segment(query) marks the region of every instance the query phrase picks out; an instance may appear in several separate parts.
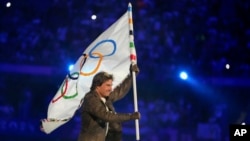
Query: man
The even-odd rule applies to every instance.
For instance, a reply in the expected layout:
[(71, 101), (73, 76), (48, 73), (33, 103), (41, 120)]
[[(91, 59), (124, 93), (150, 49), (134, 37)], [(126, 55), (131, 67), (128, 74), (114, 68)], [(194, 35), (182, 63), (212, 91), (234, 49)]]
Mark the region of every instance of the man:
[[(115, 131), (114, 133), (121, 133), (121, 128), (120, 123), (126, 121), (131, 120), (140, 119), (140, 113), (136, 112), (131, 114), (127, 113), (115, 113), (114, 107), (112, 103), (120, 99), (126, 95), (130, 89), (132, 84), (132, 75), (130, 74), (126, 77), (124, 81), (113, 90), (112, 89), (113, 75), (109, 74), (106, 72), (98, 72), (94, 77), (92, 81), (92, 85), (89, 92), (85, 96), (82, 104), (81, 111), (82, 127), (77, 141), (105, 141), (106, 136), (109, 130), (110, 133), (109, 129)], [(130, 65), (130, 71), (135, 71), (136, 73), (140, 72), (137, 65)], [(110, 136), (109, 140), (117, 141), (114, 136)]]

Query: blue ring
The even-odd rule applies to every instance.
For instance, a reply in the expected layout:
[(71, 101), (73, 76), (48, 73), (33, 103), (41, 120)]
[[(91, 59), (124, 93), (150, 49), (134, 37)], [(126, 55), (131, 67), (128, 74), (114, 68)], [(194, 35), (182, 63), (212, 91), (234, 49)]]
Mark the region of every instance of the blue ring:
[(100, 45), (103, 43), (107, 42), (111, 42), (112, 43), (114, 48), (113, 52), (112, 52), (109, 54), (103, 56), (110, 56), (114, 54), (116, 50), (116, 44), (114, 40), (103, 40), (101, 41), (94, 46), (89, 52), (89, 57), (94, 58), (98, 58), (100, 57), (93, 56), (92, 53), (94, 50), (95, 49)]

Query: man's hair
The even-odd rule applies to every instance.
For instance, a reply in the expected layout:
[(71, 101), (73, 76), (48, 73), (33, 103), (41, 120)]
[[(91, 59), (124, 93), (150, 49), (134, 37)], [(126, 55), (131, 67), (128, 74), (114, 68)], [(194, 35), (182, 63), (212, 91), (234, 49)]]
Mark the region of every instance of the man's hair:
[(98, 86), (101, 86), (104, 82), (111, 79), (112, 81), (113, 79), (113, 75), (111, 74), (106, 73), (108, 72), (102, 72), (104, 71), (97, 73), (94, 77), (92, 81), (92, 85), (90, 89), (91, 91), (96, 90), (94, 89)]

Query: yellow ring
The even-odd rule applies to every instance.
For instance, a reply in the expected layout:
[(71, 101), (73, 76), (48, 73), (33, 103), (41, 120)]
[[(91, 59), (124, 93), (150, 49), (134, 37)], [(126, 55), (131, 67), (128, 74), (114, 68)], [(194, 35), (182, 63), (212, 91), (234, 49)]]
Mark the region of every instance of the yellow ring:
[(80, 71), (80, 75), (84, 76), (88, 76), (96, 73), (99, 68), (101, 63), (103, 59), (103, 55), (100, 53), (96, 52), (92, 54), (95, 55), (99, 56), (100, 59), (99, 60), (97, 66), (92, 72), (86, 73)]

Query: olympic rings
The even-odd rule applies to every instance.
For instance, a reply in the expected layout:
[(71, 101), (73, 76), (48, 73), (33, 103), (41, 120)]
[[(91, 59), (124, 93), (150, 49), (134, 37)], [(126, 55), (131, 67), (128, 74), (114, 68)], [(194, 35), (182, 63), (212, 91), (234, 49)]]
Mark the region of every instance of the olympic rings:
[[(87, 76), (92, 75), (96, 73), (100, 67), (102, 61), (104, 56), (110, 56), (114, 54), (116, 50), (116, 44), (114, 40), (103, 40), (98, 43), (90, 50), (88, 56), (87, 54), (83, 54), (83, 59), (81, 60), (80, 67), (80, 75), (85, 76)], [(78, 94), (78, 92), (77, 92), (74, 94), (69, 96), (65, 95), (67, 91), (68, 87), (68, 83), (69, 79), (73, 80), (77, 80), (79, 77), (79, 73), (77, 72), (73, 72), (71, 75), (69, 72), (67, 79), (66, 77), (61, 87), (61, 95), (58, 97), (52, 100), (52, 103), (54, 103), (59, 100), (59, 99), (63, 97), (65, 99), (70, 99), (76, 97)], [(94, 68), (94, 70), (86, 73), (81, 71), (82, 68), (86, 62), (86, 61), (88, 57), (93, 58), (99, 58), (96, 68)], [(102, 44), (108, 42), (112, 43), (113, 47), (113, 51), (109, 54), (104, 55), (100, 52), (94, 52), (94, 50)], [(75, 90), (77, 91), (77, 89)], [(76, 86), (77, 88), (77, 85)]]

